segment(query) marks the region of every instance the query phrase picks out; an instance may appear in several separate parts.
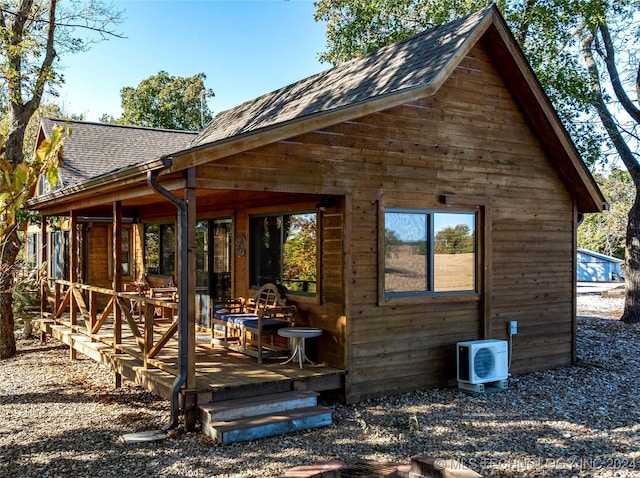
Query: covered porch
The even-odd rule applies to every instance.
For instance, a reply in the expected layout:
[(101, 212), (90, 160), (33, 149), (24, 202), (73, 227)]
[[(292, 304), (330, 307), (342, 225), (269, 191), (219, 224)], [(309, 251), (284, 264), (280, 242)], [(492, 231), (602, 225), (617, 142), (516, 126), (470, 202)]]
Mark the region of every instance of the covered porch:
[[(43, 281), (46, 303), (40, 322), (41, 331), (70, 346), (70, 358), (75, 359), (78, 352), (108, 366), (114, 371), (117, 386), (123, 376), (168, 400), (172, 400), (173, 386), (179, 371), (178, 319), (173, 314), (178, 307), (178, 302), (127, 292), (122, 292), (61, 280)], [(185, 420), (195, 420), (202, 415), (201, 407), (208, 404), (297, 391), (310, 391), (323, 393), (326, 398), (335, 398), (343, 387), (344, 371), (322, 364), (305, 364), (302, 369), (295, 363), (282, 364), (287, 357), (278, 357), (258, 363), (254, 357), (213, 345), (213, 331), (201, 330), (195, 333), (192, 357), (194, 368), (194, 388), (180, 390), (180, 408), (184, 408)]]
[[(310, 390), (330, 393), (331, 397), (344, 401), (344, 335), (346, 328), (342, 281), (328, 280), (342, 277), (342, 200), (338, 197), (297, 192), (231, 189), (229, 182), (207, 179), (208, 173), (191, 168), (173, 174), (164, 166), (129, 181), (113, 176), (87, 189), (99, 188), (101, 195), (80, 192), (41, 203), (42, 225), (42, 262), (50, 261), (42, 295), (43, 329), (70, 346), (72, 358), (79, 351), (113, 368), (116, 386), (124, 376), (173, 401), (184, 411), (186, 429), (194, 429), (200, 404), (279, 392), (285, 390)], [(261, 363), (252, 357), (213, 345), (216, 328), (211, 321), (214, 311), (231, 299), (248, 296), (265, 282), (278, 283), (298, 312), (292, 325), (322, 329), (322, 336), (309, 342), (306, 353), (320, 365), (306, 364), (301, 370), (296, 363), (282, 364), (288, 357), (281, 354)], [(300, 241), (294, 225), (296, 220), (305, 220), (310, 234), (301, 260), (312, 266), (312, 272), (301, 273), (300, 261), (289, 268), (296, 273), (284, 271), (283, 258), (286, 239)], [(57, 216), (57, 227), (49, 232), (47, 217)], [(287, 338), (277, 337), (281, 349), (289, 344)], [(53, 264), (54, 257), (61, 257), (61, 263)]]

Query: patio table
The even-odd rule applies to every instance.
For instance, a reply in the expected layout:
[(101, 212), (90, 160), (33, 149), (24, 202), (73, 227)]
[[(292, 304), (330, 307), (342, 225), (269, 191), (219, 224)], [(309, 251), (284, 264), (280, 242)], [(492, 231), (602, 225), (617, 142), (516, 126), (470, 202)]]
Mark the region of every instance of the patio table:
[(312, 327), (286, 327), (278, 330), (278, 335), (289, 338), (291, 341), (293, 351), (291, 357), (281, 364), (284, 365), (295, 360), (299, 363), (299, 367), (303, 369), (303, 362), (314, 364), (306, 355), (305, 348), (305, 340), (308, 338), (319, 337), (323, 332), (321, 329)]

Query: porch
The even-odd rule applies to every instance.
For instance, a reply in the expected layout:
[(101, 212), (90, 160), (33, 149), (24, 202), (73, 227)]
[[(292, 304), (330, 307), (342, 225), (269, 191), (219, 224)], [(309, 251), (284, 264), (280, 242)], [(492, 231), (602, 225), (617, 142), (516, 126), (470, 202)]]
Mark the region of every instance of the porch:
[[(115, 385), (124, 377), (156, 393), (164, 399), (171, 400), (172, 386), (179, 370), (178, 320), (173, 319), (178, 303), (164, 298), (156, 298), (60, 280), (50, 281), (43, 281), (43, 295), (45, 302), (41, 316), (41, 331), (70, 346), (70, 356), (73, 360), (78, 352), (108, 366), (114, 371)], [(293, 391), (325, 392), (336, 399), (343, 389), (344, 371), (321, 364), (306, 364), (301, 370), (296, 363), (281, 364), (287, 357), (276, 357), (261, 364), (253, 357), (213, 345), (211, 330), (195, 331), (194, 341), (195, 387), (180, 390), (180, 402), (185, 411), (185, 421), (190, 410), (193, 417), (198, 407), (208, 403), (243, 399)]]

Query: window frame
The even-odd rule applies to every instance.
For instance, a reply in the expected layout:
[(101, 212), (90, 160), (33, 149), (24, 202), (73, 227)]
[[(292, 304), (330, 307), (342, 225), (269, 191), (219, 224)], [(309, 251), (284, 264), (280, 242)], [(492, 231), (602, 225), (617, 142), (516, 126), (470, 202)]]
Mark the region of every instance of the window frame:
[[(133, 228), (130, 226), (122, 226), (121, 231), (121, 255), (123, 260), (122, 263), (122, 278), (130, 278), (134, 276), (133, 267)], [(108, 235), (108, 263), (109, 261), (108, 277), (113, 277), (114, 273), (113, 260), (113, 226), (109, 226)], [(127, 231), (128, 236), (128, 240), (125, 245), (124, 232)], [(124, 273), (124, 264), (128, 263), (128, 273)], [(125, 262), (124, 252), (128, 252), (128, 256)]]
[[(176, 270), (177, 238), (176, 236), (177, 232), (175, 222), (148, 222), (143, 224), (143, 228), (142, 235), (143, 239), (142, 252), (144, 268), (145, 273), (151, 276), (158, 277), (174, 277)], [(158, 259), (157, 272), (150, 272), (148, 268), (149, 267), (147, 259), (147, 226), (158, 226)], [(166, 271), (163, 266), (163, 249), (164, 237), (163, 228), (172, 227), (174, 236), (173, 241), (173, 266), (171, 271)]]
[[(317, 209), (306, 207), (301, 207), (290, 210), (274, 211), (262, 211), (248, 214), (248, 243), (247, 254), (249, 262), (248, 267), (248, 282), (251, 289), (260, 288), (255, 279), (256, 271), (255, 266), (256, 255), (254, 235), (254, 220), (267, 217), (277, 217), (313, 214), (315, 217), (316, 233), (315, 242), (315, 292), (306, 292), (287, 289), (287, 296), (296, 296), (296, 300), (301, 299), (306, 299), (315, 302), (319, 301), (321, 294), (321, 253), (320, 249), (321, 241), (321, 215)], [(280, 270), (279, 275), (280, 285), (282, 285), (283, 275), (283, 259), (282, 254), (284, 250), (281, 235), (280, 239), (281, 255), (279, 259), (280, 263)]]
[[(378, 239), (379, 243), (378, 260), (379, 267), (378, 284), (378, 305), (382, 306), (396, 303), (411, 304), (418, 304), (428, 302), (451, 302), (480, 301), (484, 293), (484, 284), (483, 265), (487, 266), (487, 243), (486, 218), (489, 213), (487, 206), (458, 201), (454, 202), (444, 195), (441, 199), (441, 204), (422, 207), (414, 204), (385, 204), (379, 203), (378, 212)], [(429, 290), (417, 291), (390, 292), (385, 290), (385, 268), (386, 264), (385, 249), (385, 214), (391, 212), (424, 213), (427, 217), (427, 234), (430, 241), (427, 245), (429, 256), (425, 279), (429, 284)], [(435, 214), (475, 214), (475, 262), (474, 266), (475, 282), (473, 290), (450, 291), (434, 291), (434, 284), (433, 261), (435, 232), (432, 228)]]

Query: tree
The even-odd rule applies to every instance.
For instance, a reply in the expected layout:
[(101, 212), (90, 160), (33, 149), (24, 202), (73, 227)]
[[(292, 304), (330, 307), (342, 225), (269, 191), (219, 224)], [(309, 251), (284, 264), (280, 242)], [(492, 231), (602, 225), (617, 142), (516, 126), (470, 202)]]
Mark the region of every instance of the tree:
[(122, 117), (116, 120), (104, 114), (100, 120), (104, 122), (167, 129), (196, 131), (201, 129), (204, 123), (210, 121), (212, 115), (206, 103), (205, 99), (213, 94), (205, 88), (204, 83), (206, 76), (203, 72), (190, 77), (178, 77), (170, 76), (165, 70), (158, 73), (140, 82), (137, 88), (125, 87), (121, 89), (121, 104), (123, 111)]
[(436, 254), (458, 254), (474, 252), (474, 248), (475, 238), (468, 224), (459, 224), (457, 225), (447, 227), (437, 232), (434, 246)]
[[(626, 300), (622, 321), (640, 322), (640, 198), (637, 194), (640, 178), (638, 130), (640, 123), (640, 110), (637, 105), (640, 88), (638, 51), (640, 0), (521, 0), (509, 1), (499, 0), (497, 4), (587, 164), (593, 167), (597, 162), (609, 163), (619, 158), (628, 170), (635, 186), (636, 196), (629, 213), (626, 237)], [(489, 0), (376, 0), (317, 0), (315, 19), (327, 22), (327, 51), (321, 55), (322, 59), (336, 64), (410, 35), (427, 27), (439, 24), (493, 3)]]
[(595, 174), (595, 177), (603, 193), (608, 200), (611, 208), (603, 214), (590, 214), (586, 216), (578, 229), (578, 247), (584, 248), (622, 259), (625, 259), (625, 244), (627, 221), (628, 215), (635, 196), (635, 190), (631, 176), (628, 171), (613, 167), (609, 172)]
[(285, 225), (286, 236), (283, 251), (283, 277), (290, 280), (287, 286), (290, 290), (315, 293), (317, 276), (316, 263), (316, 243), (317, 235), (315, 214), (297, 214), (288, 217), (289, 223)]
[[(0, 78), (3, 84), (0, 105), (6, 109), (7, 129), (3, 138), (3, 180), (1, 192), (5, 196), (22, 183), (25, 187), (29, 185), (34, 173), (41, 172), (33, 169), (38, 160), (26, 161), (25, 135), (30, 120), (40, 105), (44, 94), (62, 82), (63, 78), (55, 69), (57, 58), (62, 54), (84, 51), (93, 43), (116, 33), (109, 28), (120, 21), (121, 13), (99, 1), (86, 2), (78, 0), (5, 0), (0, 3)], [(20, 214), (14, 214), (3, 206), (3, 227), (0, 233), (0, 262), (3, 272), (0, 276), (0, 358), (11, 357), (16, 351), (12, 310), (13, 266), (21, 246), (18, 233), (20, 225)], [(25, 194), (18, 194), (11, 205), (24, 200)]]

